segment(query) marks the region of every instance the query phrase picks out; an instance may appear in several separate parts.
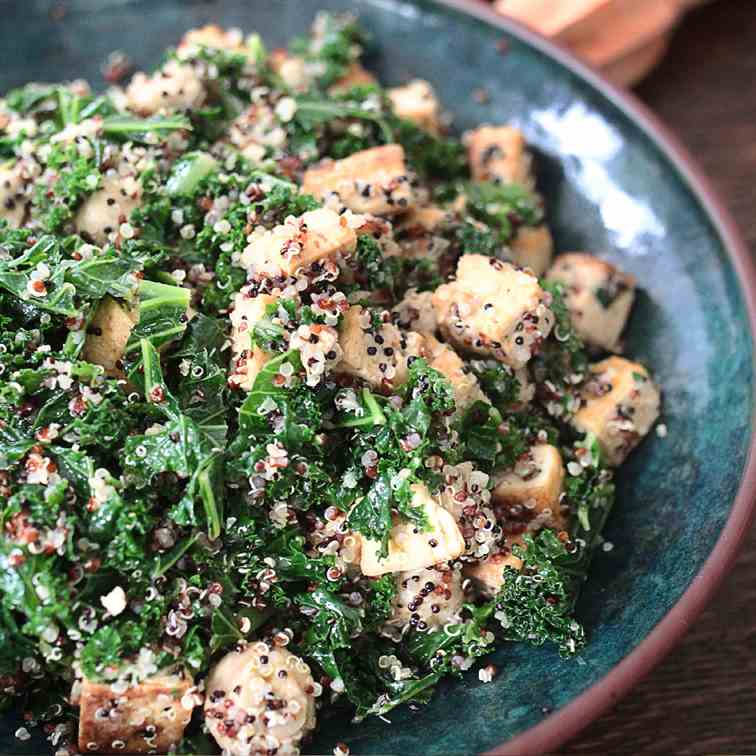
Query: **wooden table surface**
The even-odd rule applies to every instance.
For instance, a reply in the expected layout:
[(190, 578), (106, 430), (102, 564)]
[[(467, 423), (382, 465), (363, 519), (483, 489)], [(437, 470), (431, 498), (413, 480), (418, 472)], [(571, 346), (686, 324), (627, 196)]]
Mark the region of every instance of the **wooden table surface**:
[[(756, 530), (752, 530), (732, 573), (718, 591), (718, 595), (677, 648), (613, 710), (587, 728), (564, 748), (564, 753), (603, 754), (756, 754)], [(752, 0), (719, 0), (692, 13), (676, 33), (666, 60), (637, 89), (637, 94), (675, 130), (706, 171), (734, 215), (748, 244), (756, 255), (756, 41), (756, 2)]]

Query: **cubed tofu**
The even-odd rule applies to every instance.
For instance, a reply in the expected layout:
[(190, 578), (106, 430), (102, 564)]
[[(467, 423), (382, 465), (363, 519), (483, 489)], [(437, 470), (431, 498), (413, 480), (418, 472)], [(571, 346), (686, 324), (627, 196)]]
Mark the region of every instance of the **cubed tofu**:
[(474, 587), (482, 597), (491, 598), (499, 592), (504, 584), (504, 571), (507, 566), (519, 571), (522, 567), (523, 561), (511, 552), (511, 547), (516, 543), (524, 546), (523, 536), (514, 536), (507, 539), (507, 543), (503, 550), (475, 563), (464, 565), (463, 570), (463, 576), (472, 580)]
[(415, 79), (402, 86), (390, 88), (386, 92), (394, 111), (400, 118), (408, 120), (432, 134), (437, 135), (441, 132), (441, 109), (433, 87), (425, 80)]
[(434, 567), (398, 573), (395, 578), (397, 590), (392, 603), (393, 613), (387, 622), (389, 626), (400, 628), (410, 627), (420, 631), (441, 629), (446, 624), (460, 622), (459, 614), (465, 600), (460, 569), (444, 565), (439, 568)]
[(436, 314), (432, 304), (432, 291), (419, 292), (413, 288), (407, 291), (402, 301), (393, 308), (396, 322), (401, 328), (418, 332), (422, 334), (433, 334), (437, 328)]
[(424, 205), (412, 208), (396, 220), (395, 234), (399, 247), (401, 255), (409, 259), (418, 259), (437, 260), (448, 248), (451, 243), (441, 235), (443, 227), (452, 220), (454, 214), (433, 205)]
[(339, 343), (343, 352), (343, 359), (335, 368), (335, 372), (360, 378), (375, 388), (386, 389), (405, 383), (408, 356), (417, 355), (422, 345), (418, 335), (403, 334), (396, 326), (387, 321), (375, 328), (369, 311), (358, 305), (354, 305), (346, 312), (339, 327)]
[(636, 281), (632, 275), (624, 274), (613, 265), (592, 255), (581, 253), (569, 253), (558, 257), (548, 273), (548, 279), (562, 283), (566, 288), (566, 301), (575, 329), (587, 344), (609, 351), (620, 351), (620, 338), (628, 319), (634, 301)]
[(440, 342), (432, 336), (426, 336), (425, 341), (426, 358), (430, 366), (444, 375), (450, 381), (454, 394), (457, 413), (462, 413), (476, 402), (489, 403), (488, 399), (481, 389), (477, 378), (451, 346)]
[(149, 116), (158, 113), (168, 113), (199, 108), (204, 103), (206, 95), (205, 87), (196, 70), (193, 66), (172, 59), (158, 71), (150, 76), (140, 71), (134, 75), (126, 90), (126, 104), (129, 109), (142, 116)]
[(517, 522), (540, 526), (547, 526), (563, 530), (566, 526), (566, 519), (561, 511), (560, 499), (564, 490), (565, 469), (559, 450), (554, 446), (547, 444), (537, 444), (530, 449), (525, 458), (519, 460), (514, 469), (496, 478), (492, 496), (499, 521), (512, 519)]
[(308, 66), (304, 58), (297, 55), (293, 55), (281, 47), (272, 50), (268, 58), (268, 64), (272, 70), (279, 75), (286, 88), (296, 92), (306, 92), (312, 85), (314, 80), (312, 66)]
[(430, 205), (419, 205), (412, 208), (402, 215), (396, 222), (397, 232), (408, 232), (409, 235), (440, 230), (442, 226), (453, 218), (453, 214), (436, 205), (428, 204)]
[(108, 296), (99, 303), (88, 329), (82, 355), (84, 360), (102, 366), (106, 374), (118, 378), (124, 378), (122, 360), (129, 337), (134, 326), (139, 320), (139, 307), (131, 308)]
[(376, 78), (358, 62), (354, 61), (349, 66), (343, 76), (336, 81), (329, 89), (329, 94), (337, 94), (359, 86), (366, 86), (378, 84)]
[(355, 230), (349, 225), (346, 218), (327, 208), (320, 208), (296, 217), (290, 217), (282, 224), (268, 231), (261, 225), (248, 237), (248, 244), (241, 255), (241, 263), (251, 273), (278, 275), (282, 272), (290, 275), (321, 261), (333, 258), (340, 254), (350, 255), (356, 248), (357, 238)]
[(388, 144), (358, 152), (342, 160), (325, 159), (304, 173), (302, 192), (312, 194), (322, 200), (336, 194), (341, 203), (356, 213), (371, 213), (377, 215), (392, 215), (403, 212), (415, 202), (413, 190), (408, 177), (404, 149), (399, 144)]
[(191, 676), (174, 674), (151, 677), (123, 692), (115, 693), (110, 684), (92, 681), (85, 678), (82, 682), (79, 697), (80, 712), (78, 745), (81, 753), (111, 754), (116, 753), (166, 753), (180, 742), (185, 728), (190, 720), (194, 704), (193, 697), (187, 694), (194, 685)]
[(447, 340), (462, 350), (490, 356), (515, 368), (522, 368), (537, 351), (553, 327), (554, 317), (547, 305), (550, 298), (541, 288), (536, 277), (509, 264), (484, 255), (468, 254), (461, 257), (457, 269), (456, 280), (438, 287), (433, 295), (433, 303), (440, 329)]
[(572, 423), (581, 433), (594, 433), (608, 462), (612, 466), (619, 466), (631, 451), (649, 431), (659, 416), (661, 399), (659, 390), (644, 366), (620, 357), (613, 356), (590, 366), (591, 376), (582, 390), (582, 406), (574, 415)]
[(553, 251), (553, 241), (549, 229), (544, 225), (532, 227), (528, 226), (520, 227), (509, 245), (512, 259), (518, 266), (531, 269), (538, 277), (542, 276), (548, 269), (552, 259)]
[(206, 682), (204, 711), (206, 727), (226, 756), (260, 756), (267, 754), (293, 755), (299, 753), (299, 743), (316, 725), (316, 685), (309, 667), (302, 659), (285, 648), (258, 641), (245, 646), (238, 644), (211, 669)]
[(11, 228), (17, 228), (22, 225), (26, 214), (28, 203), (25, 193), (25, 187), (26, 183), (23, 177), (20, 164), (12, 166), (0, 167), (0, 220), (6, 220)]
[(250, 391), (258, 374), (271, 356), (259, 347), (252, 345), (251, 338), (254, 325), (265, 317), (268, 306), (274, 304), (278, 301), (277, 297), (262, 293), (255, 296), (250, 296), (243, 291), (237, 294), (234, 300), (234, 307), (230, 315), (232, 327), (231, 339), (232, 345), (232, 359), (229, 383), (246, 391)]
[(126, 101), (129, 109), (142, 116), (147, 116), (162, 112), (173, 112), (199, 108), (204, 102), (206, 95), (205, 88), (196, 70), (193, 66), (173, 60), (165, 64), (162, 69), (149, 76), (142, 72), (135, 73), (126, 90)]
[(101, 187), (95, 191), (86, 199), (77, 212), (75, 219), (76, 228), (81, 235), (97, 244), (102, 245), (115, 236), (121, 224), (128, 221), (132, 211), (139, 206), (142, 190), (138, 181), (132, 176), (122, 177), (113, 172), (103, 176)]
[(394, 572), (418, 570), (457, 558), (464, 552), (465, 544), (461, 532), (452, 515), (436, 502), (424, 484), (412, 484), (412, 506), (423, 509), (429, 525), (429, 530), (421, 530), (411, 521), (403, 520), (395, 524), (389, 536), (388, 553), (384, 559), (380, 558), (381, 546), (380, 542), (360, 536), (362, 542), (360, 567), (363, 574), (372, 577)]
[(514, 127), (484, 125), (465, 134), (464, 141), (468, 151), (468, 158), (473, 179), (481, 181), (499, 181), (503, 183), (512, 183), (521, 184), (532, 188), (534, 184), (531, 168), (532, 159), (526, 148), (525, 140), (521, 131)]

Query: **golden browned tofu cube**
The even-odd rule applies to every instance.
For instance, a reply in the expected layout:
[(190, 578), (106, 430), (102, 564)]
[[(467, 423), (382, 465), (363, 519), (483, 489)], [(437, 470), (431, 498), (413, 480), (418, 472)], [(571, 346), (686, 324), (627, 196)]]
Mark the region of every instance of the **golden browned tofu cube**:
[(370, 213), (376, 215), (392, 215), (406, 211), (414, 202), (414, 193), (407, 174), (404, 150), (399, 144), (389, 144), (364, 150), (338, 161), (326, 159), (306, 171), (303, 180), (302, 191), (323, 199), (336, 195), (342, 204), (356, 213)]
[(504, 571), (507, 566), (519, 571), (522, 567), (523, 561), (511, 553), (511, 546), (517, 543), (525, 545), (521, 536), (514, 536), (507, 539), (507, 544), (501, 552), (492, 555), (478, 562), (464, 565), (463, 575), (471, 580), (478, 593), (485, 598), (490, 598), (496, 595), (504, 585)]
[(456, 280), (438, 287), (433, 295), (433, 303), (440, 329), (446, 339), (462, 350), (490, 356), (515, 368), (523, 367), (537, 351), (553, 327), (554, 317), (547, 305), (551, 298), (541, 288), (536, 277), (509, 264), (483, 255), (468, 254), (462, 256), (458, 264)]
[(393, 309), (396, 323), (403, 329), (415, 331), (424, 334), (433, 334), (437, 327), (435, 312), (432, 305), (432, 292), (427, 291), (420, 292), (413, 288), (408, 290), (402, 300)]
[(198, 108), (203, 104), (206, 94), (203, 83), (194, 67), (172, 59), (153, 75), (149, 76), (142, 72), (135, 74), (126, 90), (126, 100), (129, 109), (143, 116), (147, 116), (162, 112), (181, 111)]
[(531, 269), (537, 276), (541, 276), (548, 270), (553, 254), (553, 242), (550, 232), (544, 224), (540, 226), (533, 227), (521, 226), (510, 243), (511, 258), (518, 266)]
[(402, 256), (412, 259), (423, 259), (436, 260), (449, 248), (449, 241), (440, 235), (444, 225), (453, 218), (453, 214), (434, 205), (424, 205), (412, 208), (396, 220), (395, 236), (399, 246)]
[(591, 376), (584, 386), (582, 393), (583, 406), (573, 417), (572, 423), (581, 432), (594, 433), (609, 464), (613, 466), (619, 466), (631, 451), (649, 431), (659, 416), (661, 399), (659, 390), (644, 366), (620, 357), (613, 356), (590, 366)]
[(102, 366), (107, 374), (114, 377), (123, 377), (122, 360), (129, 337), (134, 326), (139, 320), (139, 308), (129, 308), (108, 296), (100, 302), (88, 329), (82, 355), (86, 361)]
[(250, 296), (243, 291), (236, 295), (234, 302), (234, 307), (230, 315), (232, 326), (231, 340), (232, 346), (232, 363), (229, 381), (231, 385), (250, 391), (258, 374), (270, 357), (268, 353), (257, 346), (253, 346), (251, 338), (254, 325), (265, 317), (268, 306), (276, 304), (279, 298), (266, 294), (259, 294), (255, 296)]
[(401, 629), (409, 626), (421, 631), (441, 629), (446, 624), (457, 624), (461, 621), (460, 614), (465, 598), (460, 569), (444, 565), (439, 568), (435, 567), (397, 573), (395, 577), (396, 591), (392, 604), (392, 615), (387, 621), (387, 625)]
[(619, 351), (621, 335), (627, 322), (634, 300), (636, 282), (634, 277), (623, 273), (610, 263), (588, 254), (580, 253), (570, 253), (558, 257), (548, 273), (548, 279), (562, 283), (566, 287), (565, 297), (575, 329), (587, 344), (611, 351)]
[(20, 164), (13, 166), (0, 167), (0, 220), (6, 220), (11, 228), (17, 228), (21, 226), (25, 217), (28, 200), (25, 194), (25, 183)]
[(434, 500), (426, 486), (422, 484), (413, 484), (411, 488), (413, 492), (412, 505), (423, 509), (429, 524), (429, 530), (420, 530), (413, 522), (406, 520), (396, 523), (390, 532), (387, 557), (380, 558), (381, 543), (360, 535), (361, 545), (360, 568), (363, 574), (369, 576), (378, 576), (386, 573), (415, 570), (433, 566), (437, 563), (455, 559), (463, 553), (465, 546), (464, 539), (454, 517)]
[(468, 151), (468, 158), (473, 179), (481, 181), (499, 181), (503, 183), (516, 183), (530, 187), (534, 185), (531, 169), (532, 158), (526, 149), (524, 136), (520, 130), (513, 127), (484, 125), (465, 134), (464, 141)]
[(133, 177), (122, 177), (115, 173), (110, 173), (103, 176), (101, 188), (92, 193), (83, 203), (76, 214), (75, 222), (78, 232), (101, 246), (118, 233), (121, 223), (127, 222), (132, 212), (139, 205), (142, 192), (139, 182)]
[(566, 526), (566, 520), (561, 511), (560, 499), (564, 489), (565, 468), (559, 451), (556, 447), (546, 444), (537, 444), (530, 449), (525, 458), (518, 460), (515, 468), (496, 479), (492, 497), (499, 521), (512, 519), (517, 522), (540, 526), (547, 526), (562, 529)]
[(79, 728), (79, 748), (82, 753), (112, 754), (117, 753), (165, 753), (173, 746), (178, 744), (190, 719), (194, 702), (191, 695), (187, 695), (194, 684), (189, 675), (162, 675), (150, 678), (123, 692), (115, 693), (110, 684), (83, 679), (79, 700), (80, 711)]
[(299, 742), (316, 726), (316, 687), (309, 667), (303, 660), (286, 649), (260, 640), (245, 646), (238, 644), (211, 669), (206, 682), (206, 693), (204, 710), (206, 726), (225, 756), (293, 755), (300, 753)]
[(339, 343), (343, 352), (342, 361), (336, 366), (335, 371), (362, 379), (372, 386), (378, 388), (389, 388), (404, 383), (407, 376), (407, 357), (418, 356), (422, 345), (422, 338), (417, 334), (403, 334), (396, 326), (389, 322), (384, 322), (376, 329), (369, 311), (358, 305), (354, 305), (346, 312), (339, 327)]
[(415, 79), (402, 86), (389, 88), (387, 94), (396, 115), (412, 122), (421, 128), (435, 135), (439, 134), (441, 130), (441, 118), (440, 105), (433, 88), (426, 80)]
[(444, 375), (449, 381), (453, 389), (457, 412), (462, 413), (473, 404), (478, 401), (489, 403), (487, 398), (481, 389), (477, 378), (451, 346), (441, 343), (430, 335), (426, 335), (425, 340), (426, 358), (430, 366)]
[(241, 263), (251, 273), (279, 274), (283, 272), (290, 275), (321, 261), (333, 258), (340, 254), (350, 254), (355, 250), (357, 238), (355, 231), (348, 223), (346, 218), (328, 208), (319, 208), (295, 218), (291, 217), (270, 231), (259, 225), (248, 238), (248, 244), (241, 256)]

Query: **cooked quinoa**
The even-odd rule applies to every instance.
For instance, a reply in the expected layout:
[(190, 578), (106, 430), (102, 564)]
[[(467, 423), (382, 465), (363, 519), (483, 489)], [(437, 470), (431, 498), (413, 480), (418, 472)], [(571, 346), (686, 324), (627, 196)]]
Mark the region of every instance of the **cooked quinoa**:
[(214, 747), (234, 756), (300, 753), (327, 709), (358, 720), (429, 700), (439, 679), (453, 675), (472, 685), (493, 682), (498, 669), (485, 658), (504, 643), (554, 644), (567, 660), (587, 642), (573, 608), (594, 551), (613, 548), (600, 535), (614, 499), (613, 472), (657, 422), (661, 395), (646, 367), (619, 354), (636, 287), (634, 277), (585, 252), (554, 253), (524, 133), (507, 124), (485, 124), (456, 139), (443, 105), (427, 80), (384, 89), (360, 63), (366, 37), (353, 18), (320, 15), (308, 37), (269, 52), (258, 36), (211, 26), (189, 31), (156, 69), (117, 84), (130, 65), (122, 53), (107, 68), (112, 89), (96, 95), (85, 82), (26, 85), (0, 101), (0, 701), (24, 715), (15, 737), (47, 736), (50, 753), (206, 753)]

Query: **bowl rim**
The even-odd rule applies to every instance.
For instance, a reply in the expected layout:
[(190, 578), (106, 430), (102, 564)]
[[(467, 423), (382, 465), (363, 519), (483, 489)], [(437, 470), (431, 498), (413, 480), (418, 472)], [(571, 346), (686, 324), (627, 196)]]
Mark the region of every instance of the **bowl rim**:
[[(566, 705), (537, 724), (487, 752), (491, 756), (535, 754), (554, 751), (613, 706), (663, 659), (688, 630), (709, 601), (733, 565), (756, 512), (756, 434), (752, 433), (746, 463), (729, 516), (713, 550), (682, 596), (645, 638), (607, 674)], [(473, 17), (520, 40), (555, 61), (592, 86), (639, 127), (659, 148), (700, 203), (718, 234), (737, 275), (748, 317), (756, 373), (756, 266), (729, 210), (688, 150), (674, 133), (632, 93), (615, 85), (605, 76), (580, 60), (562, 44), (548, 39), (525, 25), (504, 16), (477, 0), (431, 0), (435, 4)]]

